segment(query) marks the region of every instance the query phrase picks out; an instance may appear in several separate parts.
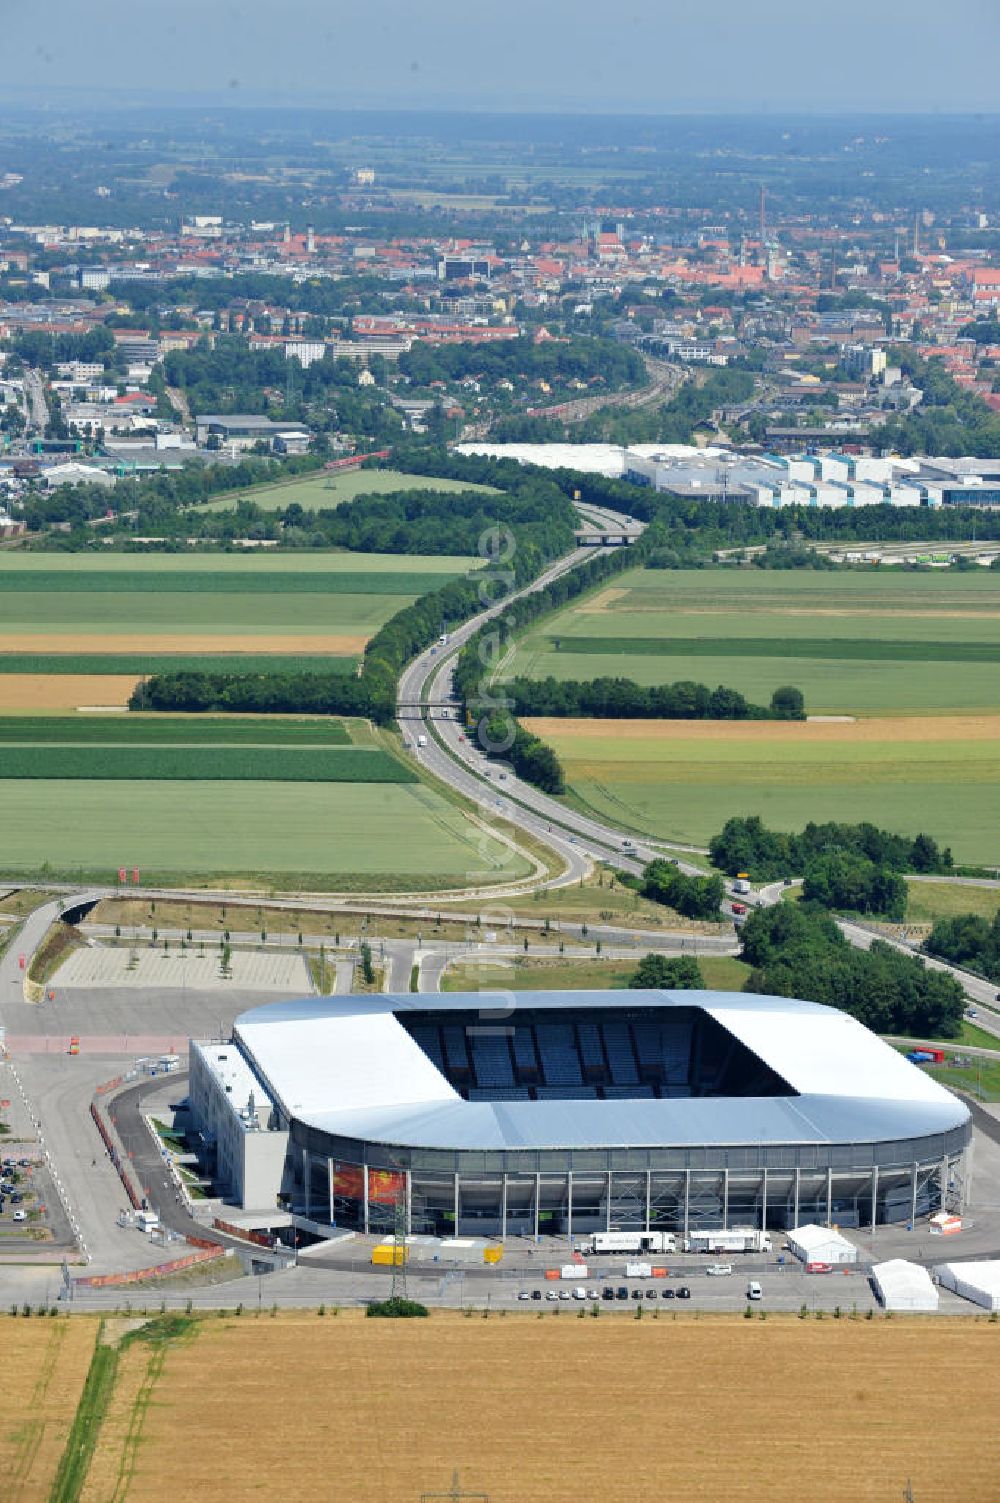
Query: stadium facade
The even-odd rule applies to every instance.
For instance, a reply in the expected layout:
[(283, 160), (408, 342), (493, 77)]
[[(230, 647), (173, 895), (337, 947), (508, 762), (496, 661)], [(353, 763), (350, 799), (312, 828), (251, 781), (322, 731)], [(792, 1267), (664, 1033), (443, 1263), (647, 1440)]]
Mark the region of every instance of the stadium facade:
[(286, 1206), (315, 1224), (379, 1233), (391, 1229), (400, 1202), (411, 1233), (462, 1236), (565, 1235), (617, 1229), (691, 1230), (739, 1225), (778, 1229), (815, 1221), (862, 1227), (964, 1208), (971, 1138), (970, 1113), (959, 1100), (845, 1013), (792, 999), (717, 992), (550, 992), (348, 996), (268, 1004), (238, 1016), (229, 1043), (191, 1042), (190, 1102), (223, 1192), (249, 1210)]

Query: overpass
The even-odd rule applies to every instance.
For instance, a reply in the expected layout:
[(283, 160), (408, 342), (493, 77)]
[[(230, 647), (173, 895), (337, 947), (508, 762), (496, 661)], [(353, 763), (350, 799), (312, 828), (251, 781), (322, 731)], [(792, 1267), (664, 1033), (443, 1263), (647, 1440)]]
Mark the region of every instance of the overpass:
[(583, 528), (576, 531), (577, 546), (582, 547), (619, 546), (632, 544), (637, 541), (641, 530), (620, 529), (604, 531), (599, 531), (589, 528)]

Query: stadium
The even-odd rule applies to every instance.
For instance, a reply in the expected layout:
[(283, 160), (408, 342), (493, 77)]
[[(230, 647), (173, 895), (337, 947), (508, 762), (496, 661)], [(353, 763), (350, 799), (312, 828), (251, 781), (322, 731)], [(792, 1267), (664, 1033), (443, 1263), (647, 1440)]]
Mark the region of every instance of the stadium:
[(581, 1234), (620, 1229), (784, 1228), (815, 1221), (864, 1228), (964, 1207), (971, 1125), (969, 1112), (959, 1100), (845, 1013), (794, 999), (720, 992), (582, 991), (552, 993), (341, 996), (268, 1004), (239, 1015), (228, 1043), (191, 1042), (190, 1104), (218, 1188), (247, 1210), (283, 1206), (315, 1225), (384, 1234), (403, 1202), (410, 1234), (500, 1237)]

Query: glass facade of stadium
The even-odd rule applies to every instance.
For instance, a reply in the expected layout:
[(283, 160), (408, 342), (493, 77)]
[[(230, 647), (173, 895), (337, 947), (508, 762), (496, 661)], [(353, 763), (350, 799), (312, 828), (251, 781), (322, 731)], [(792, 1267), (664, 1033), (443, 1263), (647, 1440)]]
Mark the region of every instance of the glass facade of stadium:
[(492, 1237), (585, 1234), (600, 1230), (664, 1230), (685, 1235), (700, 1228), (745, 1227), (780, 1229), (813, 1222), (860, 1228), (907, 1222), (943, 1209), (960, 1212), (965, 1208), (971, 1136), (970, 1122), (942, 1134), (866, 1144), (758, 1144), (693, 1148), (455, 1151), (399, 1148), (332, 1137), (294, 1122), (289, 1147), (293, 1210), (317, 1222), (374, 1233), (391, 1231), (398, 1201), (405, 1198), (409, 1233)]

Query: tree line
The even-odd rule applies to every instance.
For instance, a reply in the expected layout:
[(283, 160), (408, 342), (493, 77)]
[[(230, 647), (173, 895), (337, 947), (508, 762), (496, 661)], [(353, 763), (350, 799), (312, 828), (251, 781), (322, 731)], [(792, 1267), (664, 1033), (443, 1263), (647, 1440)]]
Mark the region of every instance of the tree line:
[(927, 969), (918, 959), (901, 953), (882, 941), (875, 941), (867, 952), (851, 946), (829, 916), (789, 903), (752, 911), (742, 928), (742, 958), (753, 967), (744, 987), (745, 992), (800, 998), (844, 1010), (875, 1032), (947, 1039), (959, 1036), (965, 1003), (964, 991), (951, 975)]
[(953, 869), (951, 849), (940, 848), (934, 838), (922, 832), (913, 838), (882, 830), (870, 823), (809, 822), (800, 833), (779, 832), (766, 828), (759, 816), (734, 816), (727, 821), (721, 832), (710, 840), (709, 850), (713, 864), (732, 877), (746, 871), (756, 881), (773, 880), (804, 871), (812, 861), (836, 851), (847, 852), (866, 858), (874, 866), (896, 872), (947, 873)]
[(707, 685), (686, 680), (647, 687), (625, 677), (598, 677), (590, 681), (558, 680), (551, 676), (536, 681), (519, 675), (503, 685), (515, 714), (524, 716), (738, 720), (802, 720), (806, 717), (802, 692), (791, 685), (774, 690), (769, 708), (752, 704), (738, 691), (721, 685), (712, 690)]

